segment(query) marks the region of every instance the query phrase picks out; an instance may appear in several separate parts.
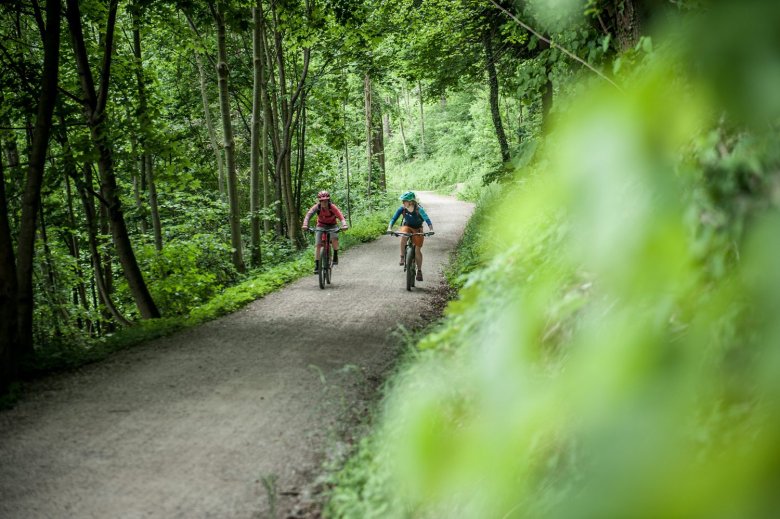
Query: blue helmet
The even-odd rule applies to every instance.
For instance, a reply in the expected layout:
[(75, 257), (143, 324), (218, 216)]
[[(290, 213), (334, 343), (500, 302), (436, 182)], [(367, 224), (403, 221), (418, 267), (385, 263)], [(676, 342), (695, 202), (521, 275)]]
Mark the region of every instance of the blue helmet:
[(415, 193), (411, 191), (408, 191), (399, 197), (400, 201), (416, 201), (416, 197)]

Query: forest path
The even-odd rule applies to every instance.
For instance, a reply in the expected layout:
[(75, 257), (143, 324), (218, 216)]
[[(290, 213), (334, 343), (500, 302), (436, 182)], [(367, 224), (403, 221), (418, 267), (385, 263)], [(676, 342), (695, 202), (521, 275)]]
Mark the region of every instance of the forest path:
[(425, 281), (409, 294), (398, 262), (398, 239), (387, 237), (348, 250), (334, 270), (333, 284), (320, 291), (315, 276), (308, 276), (224, 318), (115, 354), (110, 359), (72, 372), (37, 381), (16, 408), (0, 413), (0, 514), (1, 518), (118, 517), (244, 518), (269, 516), (269, 495), (263, 483), (275, 480), (277, 516), (308, 515), (305, 496), (338, 435), (370, 402), (371, 390), (398, 353), (390, 332), (399, 324), (414, 327), (432, 314), (431, 304), (442, 279), (441, 269), (459, 240), (473, 205), (431, 193), (421, 193), (422, 202), (434, 223), (436, 235), (427, 239), (423, 251)]

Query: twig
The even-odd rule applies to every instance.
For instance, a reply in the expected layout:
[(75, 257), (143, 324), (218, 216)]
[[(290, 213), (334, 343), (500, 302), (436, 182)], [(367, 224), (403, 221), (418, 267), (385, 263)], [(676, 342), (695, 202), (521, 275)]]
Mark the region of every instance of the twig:
[(500, 10), (525, 29), (530, 32), (549, 45), (558, 49), (567, 55), (580, 63), (592, 71), (600, 77), (609, 83), (622, 93), (624, 92), (623, 89), (601, 72), (588, 63), (565, 48), (545, 37), (528, 25), (523, 22), (510, 12), (501, 6), (494, 0), (490, 0), (492, 4), (496, 6)]

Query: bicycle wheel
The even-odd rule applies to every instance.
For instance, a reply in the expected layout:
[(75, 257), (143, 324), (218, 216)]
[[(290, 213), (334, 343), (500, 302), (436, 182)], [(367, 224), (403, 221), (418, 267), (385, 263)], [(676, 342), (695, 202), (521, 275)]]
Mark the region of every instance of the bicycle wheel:
[(319, 285), (321, 289), (325, 288), (326, 279), (329, 262), (329, 253), (326, 249), (321, 256), (320, 268), (319, 277)]
[(406, 287), (408, 291), (411, 291), (411, 288), (414, 287), (416, 271), (415, 258), (415, 251), (413, 246), (407, 246), (406, 251), (405, 266), (406, 274)]
[(326, 272), (326, 280), (327, 284), (331, 284), (332, 265), (330, 262), (326, 265), (328, 265)]

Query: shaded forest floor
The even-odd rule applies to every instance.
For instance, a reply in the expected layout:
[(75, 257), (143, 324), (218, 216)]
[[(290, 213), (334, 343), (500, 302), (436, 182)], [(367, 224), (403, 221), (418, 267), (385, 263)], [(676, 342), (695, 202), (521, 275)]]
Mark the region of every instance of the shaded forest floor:
[(423, 326), (441, 311), (442, 269), (461, 236), (473, 206), (429, 192), (421, 197), (438, 233), (425, 241), (424, 280), (413, 293), (406, 292), (398, 257), (398, 239), (387, 237), (346, 251), (334, 271), (332, 285), (320, 291), (313, 276), (306, 277), (230, 315), (168, 337), (117, 353), (106, 361), (35, 381), (15, 408), (0, 414), (0, 517), (269, 517), (308, 516), (317, 514), (318, 477), (326, 458), (337, 458), (358, 433), (353, 427), (369, 411), (384, 377), (397, 358), (400, 341), (391, 333), (401, 325), (407, 328)]

